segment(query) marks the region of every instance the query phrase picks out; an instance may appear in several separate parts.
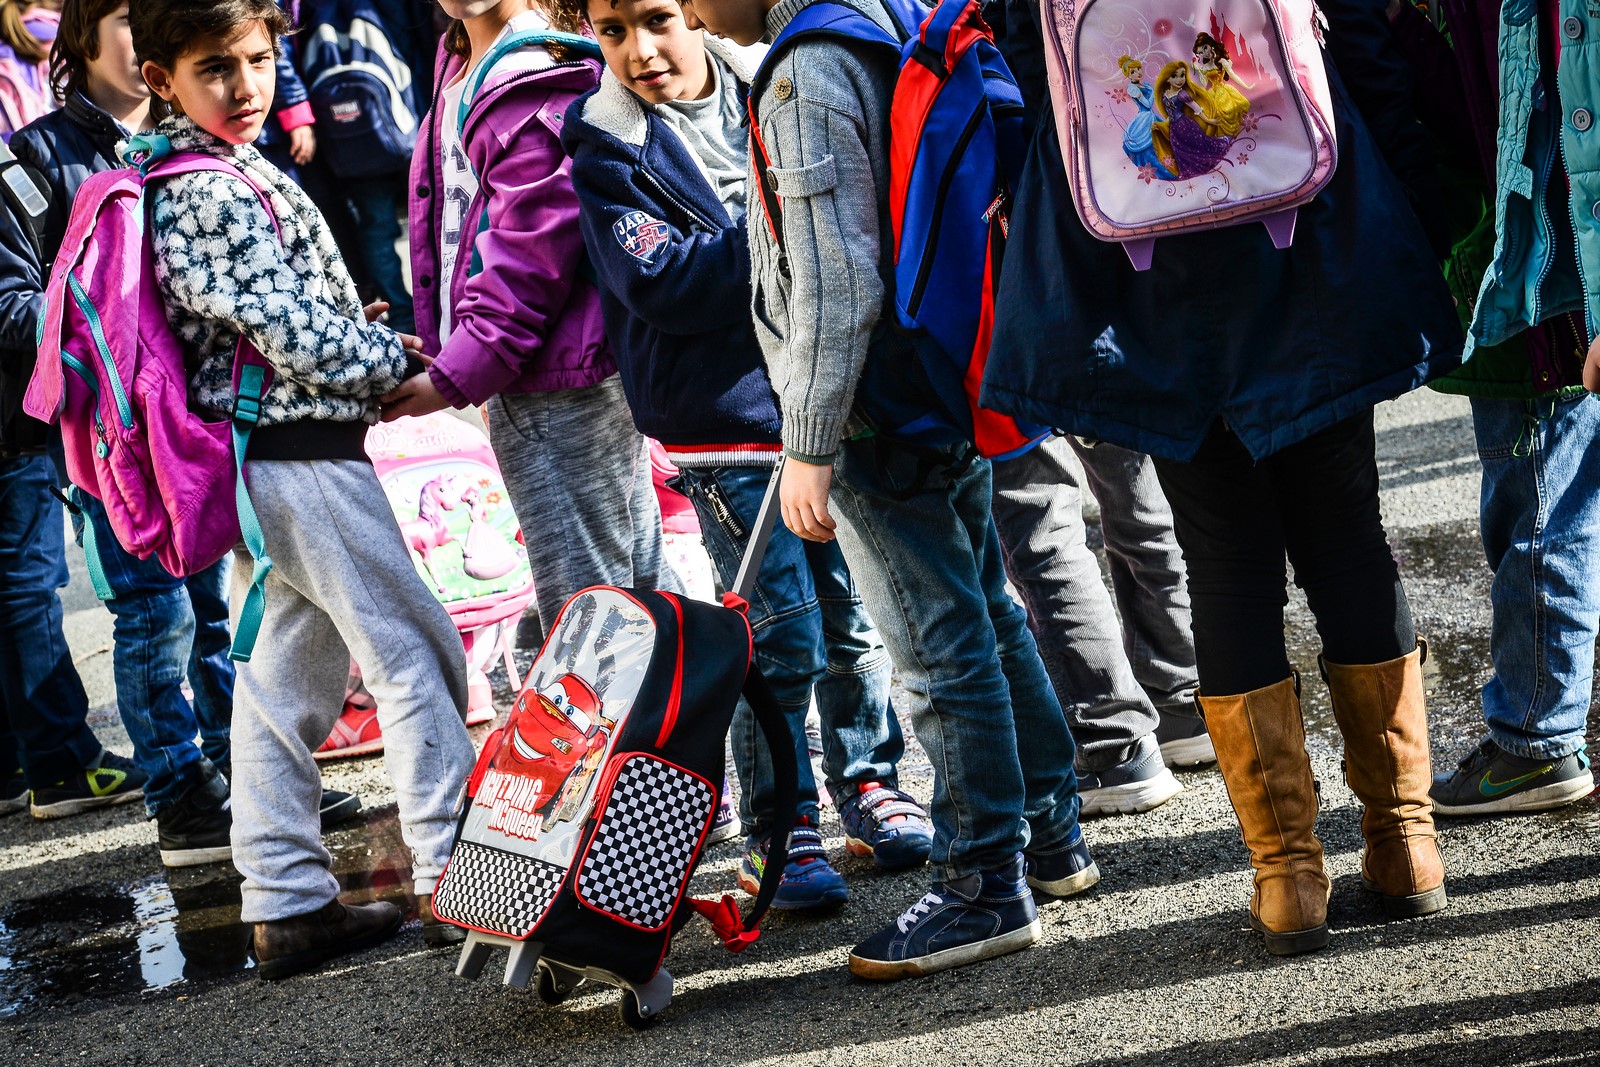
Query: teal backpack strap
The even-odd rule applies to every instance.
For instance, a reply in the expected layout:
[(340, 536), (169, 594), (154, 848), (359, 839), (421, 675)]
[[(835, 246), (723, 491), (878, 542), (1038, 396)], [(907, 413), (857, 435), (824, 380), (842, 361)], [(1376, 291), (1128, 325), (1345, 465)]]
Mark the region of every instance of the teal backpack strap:
[(243, 355), (244, 341), (241, 336), (239, 359), (247, 360), (240, 370), (231, 426), (236, 473), (236, 505), (242, 538), (254, 562), (249, 588), (235, 627), (230, 659), (240, 662), (249, 662), (264, 615), (265, 601), (264, 583), (274, 564), (266, 549), (266, 539), (247, 489), (245, 478), (245, 460), (251, 434), (259, 417), (262, 398), (267, 387), (267, 367)]
[[(471, 104), (495, 64), (507, 54), (528, 45), (558, 45), (568, 49), (580, 57), (601, 59), (601, 49), (595, 40), (579, 35), (552, 30), (548, 31), (525, 31), (509, 35), (494, 46), (477, 65), (464, 88), (458, 110), (457, 120), (458, 128), (464, 131)], [(483, 265), (476, 238), (489, 228), (489, 217), (486, 209), (481, 217), (478, 229), (471, 243), (472, 251), (468, 273), (469, 278), (481, 273)], [(580, 264), (580, 274), (592, 284), (597, 284), (597, 274), (585, 251)]]
[(106, 576), (94, 523), (81, 513), (81, 490), (73, 485), (65, 497), (61, 497), (79, 519), (86, 566), (93, 590), (100, 601), (109, 601), (116, 598)]

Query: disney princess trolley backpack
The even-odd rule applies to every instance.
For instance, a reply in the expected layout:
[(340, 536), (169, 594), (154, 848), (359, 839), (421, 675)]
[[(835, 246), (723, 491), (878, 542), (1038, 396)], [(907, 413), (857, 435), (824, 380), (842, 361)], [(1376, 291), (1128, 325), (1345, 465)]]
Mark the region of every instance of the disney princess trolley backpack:
[(1137, 270), (1149, 268), (1155, 239), (1164, 235), (1260, 221), (1280, 249), (1292, 243), (1297, 210), (1324, 188), (1337, 166), (1333, 111), (1321, 46), (1322, 17), (1313, 0), (1040, 0), (1045, 56), (1056, 125), (1073, 200), (1086, 228), (1101, 240), (1121, 242)]

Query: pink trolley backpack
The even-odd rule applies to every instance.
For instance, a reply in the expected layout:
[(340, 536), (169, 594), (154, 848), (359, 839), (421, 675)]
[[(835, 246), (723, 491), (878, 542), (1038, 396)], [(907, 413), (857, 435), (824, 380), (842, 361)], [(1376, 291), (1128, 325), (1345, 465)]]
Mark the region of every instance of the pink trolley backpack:
[(1320, 193), (1337, 166), (1333, 114), (1321, 43), (1322, 16), (1312, 0), (1041, 0), (1046, 62), (1056, 122), (1073, 201), (1088, 231), (1104, 241), (1122, 243), (1137, 270), (1149, 269), (1155, 240), (1160, 236), (1259, 221), (1280, 249), (1292, 243), (1297, 209)]
[[(144, 193), (150, 182), (200, 170), (223, 171), (251, 184), (272, 216), (268, 195), (231, 164), (204, 154), (167, 155), (157, 138), (134, 140), (151, 155), (140, 169), (111, 170), (89, 177), (76, 195), (60, 250), (46, 285), (37, 338), (41, 355), (24, 399), (24, 410), (36, 419), (61, 425), (68, 475), (75, 488), (103, 501), (111, 528), (124, 549), (144, 560), (154, 555), (171, 574), (182, 578), (211, 566), (242, 541), (255, 561), (248, 594), (235, 629), (232, 658), (248, 661), (264, 611), (264, 583), (272, 563), (245, 484), (244, 465), (249, 439), (273, 374), (271, 367), (241, 335), (234, 362), (235, 410), (232, 419), (209, 420), (188, 410), (184, 347), (168, 324), (155, 277)], [(97, 594), (110, 600), (91, 526), (85, 524), (86, 557)]]
[[(376, 424), (368, 431), (365, 445), (420, 576), (446, 609), (462, 637), (468, 658), (469, 684), (468, 725), (489, 722), (495, 716), (488, 673), (497, 657), (504, 665), (513, 690), (521, 686), (513, 655), (512, 637), (517, 622), (533, 598), (534, 588), (526, 551), (495, 456), (483, 431), (446, 412)], [(382, 741), (374, 735), (365, 746), (341, 736), (342, 724), (317, 753), (319, 759), (379, 750)], [(346, 698), (346, 715), (372, 710), (372, 698), (361, 684), (359, 666), (353, 663)], [(364, 737), (376, 730), (376, 721), (361, 719)]]
[[(534, 991), (545, 1004), (560, 1004), (584, 980), (621, 987), (621, 1020), (635, 1029), (653, 1024), (671, 1000), (673, 977), (662, 966), (674, 933), (696, 913), (706, 917), (729, 950), (741, 951), (758, 938), (758, 924), (781, 880), (795, 810), (797, 773), (790, 731), (766, 682), (752, 663), (752, 635), (746, 615), (747, 596), (778, 509), (771, 489), (735, 589), (720, 606), (665, 592), (597, 586), (575, 593), (553, 622), (509, 717), (489, 738), (465, 787), (457, 838), (432, 900), (438, 918), (469, 930), (456, 973), (477, 979), (494, 949), (508, 949), (505, 983)], [(778, 817), (759, 893), (749, 912), (742, 916), (730, 896), (704, 901), (685, 897), (719, 804), (727, 733), (740, 694), (748, 699), (773, 756)]]

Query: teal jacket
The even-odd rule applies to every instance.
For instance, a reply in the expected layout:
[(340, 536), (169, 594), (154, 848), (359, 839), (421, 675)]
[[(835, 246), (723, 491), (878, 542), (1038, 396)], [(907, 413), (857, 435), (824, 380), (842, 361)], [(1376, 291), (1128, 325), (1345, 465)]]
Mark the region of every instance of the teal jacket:
[[(1587, 341), (1593, 340), (1600, 301), (1600, 14), (1592, 14), (1584, 0), (1559, 0), (1560, 59), (1555, 100), (1546, 99), (1540, 47), (1542, 0), (1504, 0), (1499, 37), (1500, 114), (1496, 164), (1495, 217), (1496, 239), (1492, 262), (1482, 281), (1468, 341), (1468, 356), (1476, 348), (1501, 344), (1537, 323), (1568, 312), (1582, 312), (1587, 326)], [(1550, 195), (1552, 170), (1564, 164), (1571, 188), (1565, 203)]]

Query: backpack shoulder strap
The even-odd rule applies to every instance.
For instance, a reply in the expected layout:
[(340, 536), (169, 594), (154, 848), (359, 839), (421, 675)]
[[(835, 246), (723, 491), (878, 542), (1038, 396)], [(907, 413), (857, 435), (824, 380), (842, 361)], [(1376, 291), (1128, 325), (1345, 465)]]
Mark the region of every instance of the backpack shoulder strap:
[(531, 45), (559, 45), (584, 58), (601, 59), (599, 43), (590, 38), (575, 34), (551, 30), (547, 31), (531, 30), (511, 34), (496, 44), (482, 59), (467, 80), (458, 110), (458, 127), (464, 129), (470, 106), (495, 64), (513, 51)]

